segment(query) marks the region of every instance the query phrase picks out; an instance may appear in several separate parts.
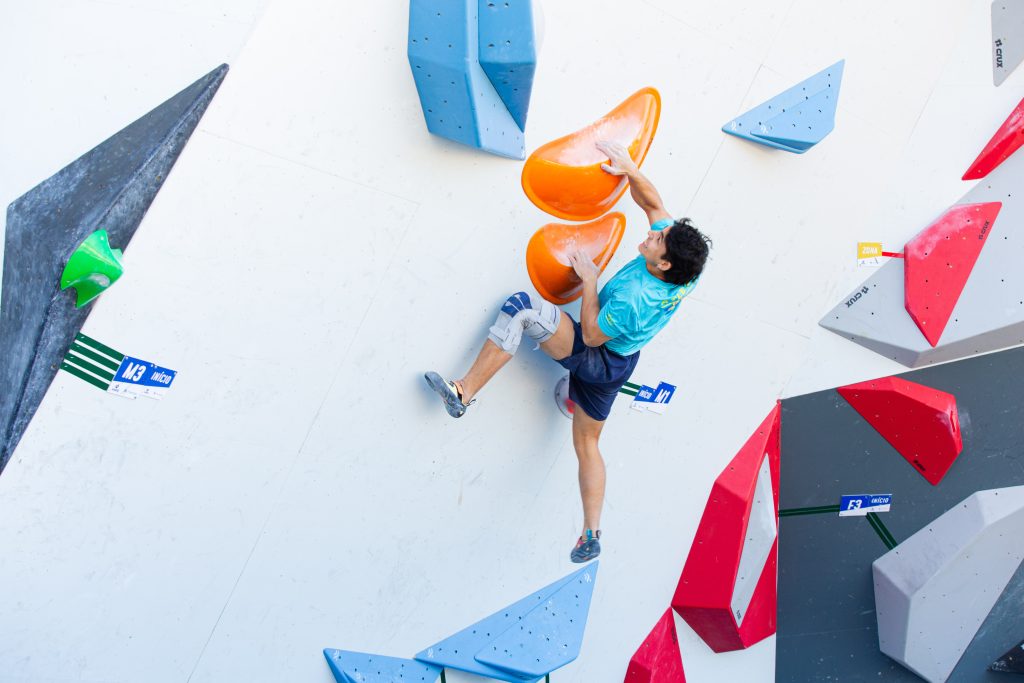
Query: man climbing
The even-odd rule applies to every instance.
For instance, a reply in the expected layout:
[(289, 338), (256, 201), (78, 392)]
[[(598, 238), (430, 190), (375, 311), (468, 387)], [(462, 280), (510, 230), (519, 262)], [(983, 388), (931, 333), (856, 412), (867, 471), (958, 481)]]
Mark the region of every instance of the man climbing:
[(600, 555), (600, 520), (605, 488), (605, 466), (597, 443), (618, 391), (630, 377), (638, 361), (640, 349), (669, 321), (682, 299), (694, 289), (709, 254), (710, 240), (686, 219), (675, 221), (666, 211), (658, 191), (639, 170), (623, 146), (604, 141), (596, 146), (610, 158), (602, 167), (607, 173), (628, 178), (631, 197), (648, 216), (650, 227), (645, 240), (638, 246), (639, 255), (618, 271), (598, 293), (598, 268), (582, 250), (570, 255), (570, 262), (583, 285), (579, 323), (540, 296), (519, 292), (506, 299), (473, 365), (461, 379), (447, 380), (433, 370), (424, 374), (428, 385), (442, 397), (448, 414), (460, 418), (485, 384), (512, 358), (524, 334), (569, 372), (569, 398), (576, 404), (572, 425), (573, 442), (579, 465), (579, 483), (584, 515), (583, 531), (571, 553), (571, 560), (580, 564)]

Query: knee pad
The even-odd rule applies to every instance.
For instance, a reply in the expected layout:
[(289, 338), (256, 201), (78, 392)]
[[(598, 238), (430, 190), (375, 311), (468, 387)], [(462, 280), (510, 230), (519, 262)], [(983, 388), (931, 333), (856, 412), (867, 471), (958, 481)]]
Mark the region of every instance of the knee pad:
[(551, 338), (557, 329), (560, 321), (560, 311), (556, 306), (540, 298), (535, 299), (525, 292), (519, 292), (509, 297), (503, 304), (494, 324), (489, 330), (488, 338), (506, 352), (514, 355), (524, 334), (539, 344)]

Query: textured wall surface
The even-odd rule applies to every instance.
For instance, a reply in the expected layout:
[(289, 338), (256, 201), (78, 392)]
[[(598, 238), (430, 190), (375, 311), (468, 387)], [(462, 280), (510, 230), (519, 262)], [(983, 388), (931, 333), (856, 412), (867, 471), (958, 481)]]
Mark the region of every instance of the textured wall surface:
[[(940, 485), (931, 486), (835, 391), (830, 390), (783, 400), (781, 510), (839, 503), (841, 494), (893, 493), (892, 510), (878, 515), (898, 542), (906, 539), (975, 491), (1024, 484), (1024, 465), (1019, 448), (1020, 432), (1018, 417), (1024, 410), (1024, 390), (1016, 380), (1024, 370), (1024, 349), (1015, 349), (907, 373), (902, 377), (956, 395), (965, 448)], [(828, 680), (830, 676), (845, 681), (878, 681), (915, 681), (918, 677), (879, 651), (871, 564), (888, 550), (863, 517), (838, 517), (835, 513), (781, 518), (780, 530), (777, 680), (789, 682)], [(959, 683), (997, 681), (998, 676), (985, 668), (1012, 645), (1019, 629), (1019, 603), (1024, 587), (1024, 567), (1014, 575), (948, 680)]]
[(53, 379), (61, 359), (90, 312), (91, 304), (76, 309), (73, 290), (59, 291), (61, 273), (71, 253), (95, 230), (106, 230), (111, 247), (124, 251), (229, 69), (223, 64), (100, 144), (10, 204), (7, 211), (0, 323), (0, 391), (0, 473), (6, 464)]
[[(525, 346), (463, 419), (451, 421), (422, 382), (422, 371), (462, 372), (506, 296), (529, 286), (524, 260), (528, 237), (552, 219), (531, 204), (520, 189), (521, 164), (459, 146), (427, 133), (407, 58), (408, 3), (324, 0), (41, 1), (9, 4), (0, 32), (0, 71), (0, 207), (6, 205), (218, 63), (232, 68), (125, 253), (125, 276), (93, 304), (84, 334), (179, 372), (172, 389), (161, 402), (111, 398), (64, 372), (55, 378), (0, 479), (0, 585), (18, 588), (0, 595), (0, 672), (13, 683), (92, 680), (167, 683), (331, 681), (321, 649), (332, 647), (406, 657), (573, 569), (567, 557), (582, 523), (570, 429), (551, 398), (562, 369)], [(901, 244), (967, 190), (960, 176), (1020, 98), (1024, 69), (995, 89), (991, 83), (989, 3), (975, 0), (748, 0), (708, 3), (543, 0), (544, 26), (527, 127), (527, 151), (587, 125), (643, 86), (656, 86), (663, 97), (662, 123), (643, 167), (674, 215), (689, 215), (716, 240), (711, 266), (671, 323), (643, 352), (632, 382), (678, 386), (666, 416), (636, 412), (620, 398), (601, 438), (609, 473), (601, 566), (580, 658), (555, 675), (557, 683), (621, 682), (633, 653), (668, 606), (713, 482), (778, 399), (901, 371), (897, 364), (816, 326), (839, 297), (865, 278), (853, 261), (858, 239)], [(835, 131), (803, 156), (771, 151), (721, 133), (722, 124), (841, 58), (846, 61)], [(768, 682), (773, 678), (775, 638), (717, 656), (677, 618), (687, 680)], [(606, 276), (634, 257), (645, 230), (644, 215), (624, 196), (626, 232)]]

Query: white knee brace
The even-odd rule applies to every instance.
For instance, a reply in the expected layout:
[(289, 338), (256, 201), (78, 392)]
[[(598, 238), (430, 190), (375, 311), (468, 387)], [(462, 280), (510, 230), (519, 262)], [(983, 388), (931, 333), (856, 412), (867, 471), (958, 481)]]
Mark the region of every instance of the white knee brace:
[(551, 338), (557, 329), (560, 321), (560, 311), (556, 306), (543, 299), (534, 300), (530, 295), (524, 292), (519, 292), (509, 297), (504, 303), (493, 326), (489, 330), (488, 338), (505, 351), (511, 354), (515, 354), (524, 333), (539, 344)]

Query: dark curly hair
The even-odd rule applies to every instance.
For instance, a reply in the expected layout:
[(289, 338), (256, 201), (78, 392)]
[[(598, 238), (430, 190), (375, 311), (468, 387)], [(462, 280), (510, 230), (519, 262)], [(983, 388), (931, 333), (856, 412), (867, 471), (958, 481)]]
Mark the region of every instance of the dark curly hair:
[(666, 254), (663, 259), (671, 264), (671, 268), (664, 272), (664, 280), (676, 285), (685, 285), (699, 277), (703, 270), (712, 244), (711, 240), (693, 225), (688, 217), (675, 221), (665, 239)]

